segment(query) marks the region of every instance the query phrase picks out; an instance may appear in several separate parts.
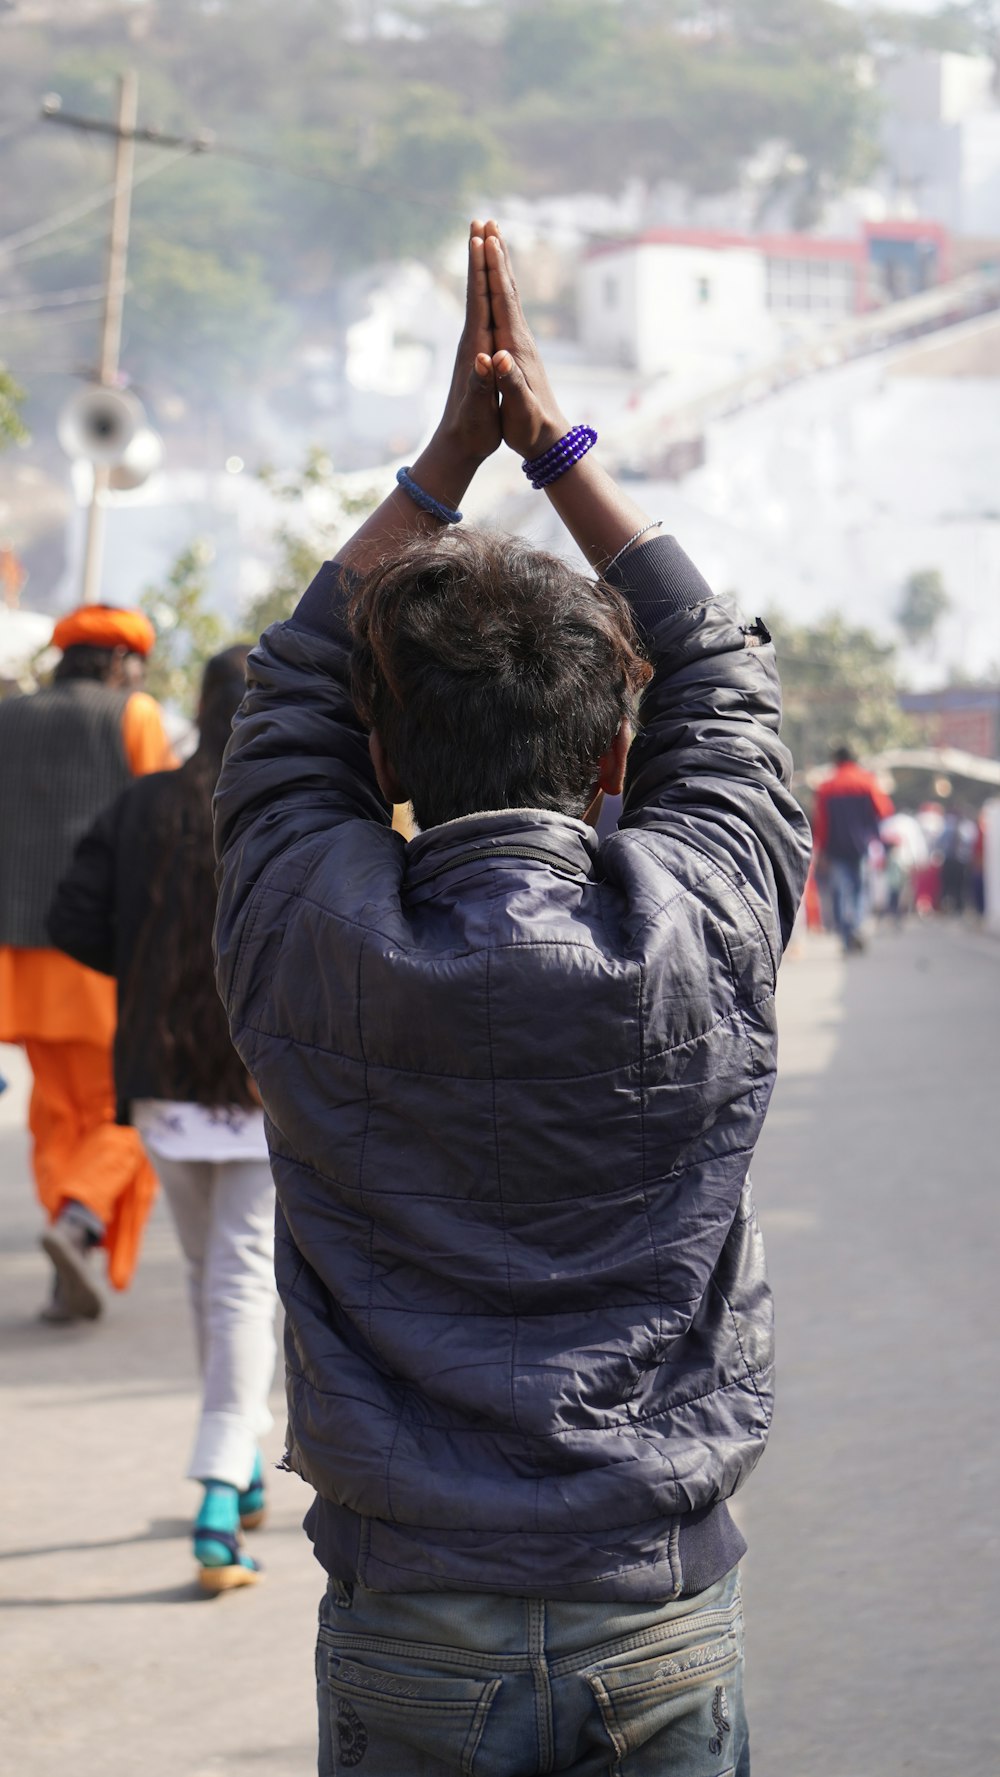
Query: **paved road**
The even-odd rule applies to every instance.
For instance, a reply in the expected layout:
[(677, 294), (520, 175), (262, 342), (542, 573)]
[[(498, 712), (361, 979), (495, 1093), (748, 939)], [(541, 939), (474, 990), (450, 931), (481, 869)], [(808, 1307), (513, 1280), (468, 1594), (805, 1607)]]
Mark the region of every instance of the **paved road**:
[[(779, 1308), (780, 1411), (767, 1457), (739, 1503), (752, 1548), (745, 1567), (751, 1654), (749, 1686), (757, 1777), (989, 1777), (1000, 1771), (994, 1598), (1000, 1573), (996, 1188), (1000, 1183), (1000, 945), (958, 928), (936, 926), (881, 938), (868, 956), (846, 966), (826, 940), (815, 941), (783, 971), (783, 1076), (754, 1171)], [(192, 1589), (186, 1530), (196, 1491), (179, 1477), (196, 1406), (192, 1354), (173, 1235), (158, 1212), (137, 1285), (101, 1326), (70, 1334), (33, 1323), (44, 1277), (20, 1131), (24, 1079), (8, 1050), (0, 1054), (14, 1085), (0, 1104), (0, 1639), (0, 1771), (22, 1777), (307, 1777), (313, 1765), (312, 1624), (320, 1578), (298, 1526), (308, 1496), (294, 1477), (274, 1475), (272, 1524), (260, 1540), (268, 1581), (256, 1591), (205, 1601)]]
[(752, 1548), (746, 1566), (756, 1773), (768, 1777), (996, 1777), (1000, 1770), (1000, 1720), (995, 1705), (1000, 1529), (1000, 1421), (997, 1414), (1000, 1356), (997, 1286), (1000, 1174), (1000, 944), (948, 924), (882, 936), (869, 955), (845, 965), (827, 948), (783, 970), (783, 1071), (754, 1170), (778, 1309), (779, 1408), (766, 1459), (746, 1491), (743, 1521)]

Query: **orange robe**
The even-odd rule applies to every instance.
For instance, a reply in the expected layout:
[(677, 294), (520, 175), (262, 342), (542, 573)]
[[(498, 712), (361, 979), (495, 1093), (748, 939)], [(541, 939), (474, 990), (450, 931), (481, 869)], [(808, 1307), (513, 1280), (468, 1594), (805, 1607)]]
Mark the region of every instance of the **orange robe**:
[[(24, 1046), (34, 1079), (28, 1116), (37, 1193), (50, 1220), (54, 1220), (69, 1197), (84, 1204), (104, 1223), (109, 1279), (117, 1290), (129, 1286), (158, 1182), (135, 1129), (117, 1125), (112, 1056), (117, 1009), (115, 981), (80, 965), (56, 949), (0, 946), (0, 1041)], [(175, 765), (157, 703), (145, 693), (135, 693), (124, 707), (122, 731), (128, 765), (135, 777)]]

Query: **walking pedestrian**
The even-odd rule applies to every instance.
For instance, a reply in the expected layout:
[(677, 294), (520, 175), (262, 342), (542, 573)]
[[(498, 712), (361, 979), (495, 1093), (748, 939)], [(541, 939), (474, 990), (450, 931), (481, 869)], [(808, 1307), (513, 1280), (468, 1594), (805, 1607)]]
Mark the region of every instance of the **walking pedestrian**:
[(893, 803), (881, 789), (874, 775), (860, 766), (850, 748), (841, 745), (833, 754), (833, 771), (817, 788), (813, 820), (813, 834), (819, 876), (829, 883), (834, 924), (847, 954), (859, 953), (865, 947), (861, 929), (866, 912), (865, 868), (871, 843), (880, 839), (880, 822), (894, 812)]
[(133, 779), (173, 763), (158, 704), (140, 688), (143, 666), (156, 639), (152, 626), (140, 611), (88, 604), (57, 622), (51, 639), (62, 654), (50, 687), (0, 701), (0, 1039), (23, 1046), (33, 1075), (29, 1122), (36, 1189), (49, 1223), (41, 1242), (55, 1269), (41, 1319), (58, 1325), (99, 1316), (105, 1298), (93, 1264), (97, 1247), (106, 1247), (109, 1283), (123, 1291), (133, 1274), (157, 1182), (135, 1130), (116, 1124), (111, 1054), (115, 1023), (114, 985), (53, 949), (45, 925), (47, 909), (76, 842), (98, 814)]
[(84, 837), (60, 886), (50, 917), (51, 936), (74, 959), (116, 978), (120, 1012), (115, 1048), (115, 1079), (120, 1115), (140, 1131), (163, 1185), (185, 1259), (203, 1387), (202, 1405), (188, 1472), (205, 1490), (193, 1529), (200, 1583), (211, 1592), (251, 1584), (259, 1571), (240, 1542), (240, 1530), (258, 1527), (264, 1516), (264, 1485), (259, 1439), (272, 1423), (267, 1403), (275, 1365), (273, 1239), (274, 1195), (259, 1099), (233, 1047), (215, 986), (211, 947), (215, 892), (210, 803), (234, 713), (244, 693), (246, 649), (234, 646), (206, 665), (199, 711), (198, 749), (178, 770), (150, 776), (124, 792)]
[[(317, 1490), (306, 1526), (329, 1577), (317, 1656), (321, 1774), (360, 1766), (373, 1777), (411, 1777), (422, 1771), (748, 1773), (738, 1561), (745, 1546), (726, 1504), (762, 1454), (771, 1415), (771, 1307), (747, 1168), (775, 1078), (774, 974), (806, 876), (809, 832), (790, 792), (790, 758), (778, 739), (779, 685), (763, 625), (741, 626), (680, 550), (596, 465), (593, 430), (566, 425), (521, 310), (506, 248), (494, 224), (472, 224), (466, 322), (443, 420), (413, 469), (257, 649), (216, 798), (221, 877), (216, 955), (234, 1037), (264, 1099), (278, 1195), (276, 1263), (286, 1311), (290, 1466)], [(497, 533), (460, 530), (458, 500), (503, 437), (603, 580)], [(582, 816), (624, 786), (622, 822), (603, 842)], [(420, 832), (408, 844), (389, 828), (390, 803), (411, 800)]]

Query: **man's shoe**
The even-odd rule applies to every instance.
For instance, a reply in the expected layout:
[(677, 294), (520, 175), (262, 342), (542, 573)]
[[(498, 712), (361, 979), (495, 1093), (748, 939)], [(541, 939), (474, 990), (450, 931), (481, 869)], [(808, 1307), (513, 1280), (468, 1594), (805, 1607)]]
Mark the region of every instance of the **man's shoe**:
[(87, 1226), (69, 1205), (41, 1237), (41, 1245), (55, 1267), (60, 1298), (68, 1319), (99, 1319), (104, 1307), (103, 1294), (93, 1270), (93, 1254), (96, 1243)]
[(45, 1324), (57, 1326), (75, 1324), (80, 1317), (70, 1309), (65, 1296), (59, 1272), (54, 1272), (50, 1296), (39, 1312), (38, 1319)]

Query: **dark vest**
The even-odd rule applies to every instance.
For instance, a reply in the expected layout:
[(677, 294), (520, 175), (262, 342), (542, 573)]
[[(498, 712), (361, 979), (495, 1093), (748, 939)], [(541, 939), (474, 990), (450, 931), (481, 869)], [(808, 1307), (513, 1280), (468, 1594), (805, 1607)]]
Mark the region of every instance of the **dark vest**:
[(87, 680), (66, 680), (32, 695), (0, 701), (0, 943), (18, 947), (50, 947), (45, 918), (58, 882), (70, 863), (76, 844), (98, 815), (131, 782), (122, 733), (122, 716), (130, 694)]

